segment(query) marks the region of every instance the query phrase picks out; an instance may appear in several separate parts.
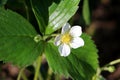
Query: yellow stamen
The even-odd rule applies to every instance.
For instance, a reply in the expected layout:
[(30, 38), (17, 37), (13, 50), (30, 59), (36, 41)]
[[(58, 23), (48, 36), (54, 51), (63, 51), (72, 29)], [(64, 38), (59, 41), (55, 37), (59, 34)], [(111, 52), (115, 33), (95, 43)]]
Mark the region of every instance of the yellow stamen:
[(62, 44), (63, 43), (67, 43), (66, 44), (70, 43), (70, 42), (72, 38), (70, 34), (68, 33), (66, 34), (64, 34), (61, 39)]

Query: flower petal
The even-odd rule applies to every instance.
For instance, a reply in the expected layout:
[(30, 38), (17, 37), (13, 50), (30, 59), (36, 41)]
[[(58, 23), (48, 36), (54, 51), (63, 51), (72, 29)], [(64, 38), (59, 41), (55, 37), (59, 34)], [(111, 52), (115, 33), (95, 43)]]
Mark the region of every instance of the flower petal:
[(67, 23), (63, 25), (65, 26), (62, 27), (62, 32), (61, 33), (63, 34), (69, 31), (70, 29), (70, 25), (71, 24)]
[(62, 43), (59, 47), (59, 49), (60, 55), (65, 57), (69, 55), (70, 53), (70, 49), (69, 45), (63, 44)]
[(84, 40), (83, 39), (79, 37), (75, 37), (75, 39), (74, 37), (70, 44), (70, 48), (71, 47), (75, 49), (79, 47), (84, 46)]
[(60, 45), (61, 41), (60, 42), (61, 36), (62, 35), (57, 35), (55, 38), (54, 44), (57, 46)]
[(79, 26), (73, 26), (70, 30), (70, 32), (71, 36), (76, 37), (80, 36), (82, 33), (81, 27)]

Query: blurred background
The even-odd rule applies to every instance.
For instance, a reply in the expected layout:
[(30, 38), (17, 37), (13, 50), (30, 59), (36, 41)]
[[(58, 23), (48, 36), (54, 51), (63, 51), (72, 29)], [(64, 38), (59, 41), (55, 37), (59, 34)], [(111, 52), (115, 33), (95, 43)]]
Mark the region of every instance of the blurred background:
[[(96, 45), (99, 52), (98, 51), (99, 59), (99, 64), (101, 67), (114, 60), (120, 58), (120, 35), (119, 37), (120, 29), (120, 0), (89, 0), (89, 12), (90, 20), (89, 24), (86, 24), (84, 17), (83, 10), (84, 0), (81, 0), (80, 5), (79, 3), (79, 8), (75, 15), (71, 18), (70, 23), (73, 25), (81, 25), (83, 28), (83, 32), (85, 32), (89, 35), (91, 35)], [(5, 4), (5, 8), (8, 9), (10, 9), (20, 14), (31, 22), (31, 24), (35, 26), (35, 27), (38, 32), (39, 33), (37, 22), (34, 15), (33, 14), (29, 0), (4, 0), (8, 2)], [(19, 68), (16, 67), (9, 63), (5, 64), (2, 62), (0, 62), (0, 80), (16, 80), (17, 76), (19, 72)], [(44, 79), (42, 80), (46, 80), (47, 76), (49, 80), (55, 80), (55, 76), (59, 76), (54, 74), (49, 71), (48, 65), (45, 58), (43, 58), (43, 60), (42, 65), (40, 70)], [(112, 73), (110, 73), (106, 71), (102, 72), (102, 74), (106, 79), (107, 80), (120, 80), (120, 64), (116, 64), (115, 66), (116, 70)], [(24, 71), (25, 74), (28, 78), (28, 80), (33, 80), (34, 72), (34, 67), (32, 66), (28, 66)], [(72, 80), (70, 79), (65, 79), (61, 77), (61, 80)], [(49, 77), (46, 73), (50, 73), (50, 75)], [(29, 13), (29, 16), (26, 15)], [(28, 11), (28, 13), (25, 12)], [(1, 0), (0, 1), (1, 3)]]

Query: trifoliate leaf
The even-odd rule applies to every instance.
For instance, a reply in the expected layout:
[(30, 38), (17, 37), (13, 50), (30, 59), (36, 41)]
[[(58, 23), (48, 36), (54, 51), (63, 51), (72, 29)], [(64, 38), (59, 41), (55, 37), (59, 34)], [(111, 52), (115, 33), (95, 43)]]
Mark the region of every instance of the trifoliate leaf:
[(48, 43), (45, 50), (45, 54), (49, 65), (55, 73), (58, 73), (63, 75), (67, 77), (69, 76), (73, 78), (75, 80), (91, 80), (94, 75), (96, 72), (98, 65), (98, 60), (97, 60), (98, 58), (97, 51), (96, 47), (90, 37), (91, 36), (89, 36), (85, 34), (83, 34), (82, 36), (83, 40), (84, 38), (85, 44), (84, 46), (77, 49), (72, 49), (72, 51), (70, 55), (66, 57), (64, 57), (60, 56), (59, 52), (58, 51), (58, 47), (57, 47), (52, 43)]
[(16, 65), (21, 66), (26, 66), (32, 64), (34, 60), (36, 60), (37, 57), (42, 53), (43, 49), (43, 43), (44, 45), (43, 41), (39, 40), (39, 42), (37, 42), (33, 39), (37, 36), (37, 33), (31, 24), (21, 16), (18, 14), (10, 10), (8, 10), (0, 9), (0, 60), (1, 60), (5, 62), (10, 62)]

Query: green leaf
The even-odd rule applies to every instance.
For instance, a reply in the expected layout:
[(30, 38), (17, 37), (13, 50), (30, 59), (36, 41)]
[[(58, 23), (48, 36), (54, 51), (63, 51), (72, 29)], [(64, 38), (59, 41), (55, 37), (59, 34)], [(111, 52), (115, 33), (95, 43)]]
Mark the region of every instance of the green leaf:
[(0, 60), (4, 61), (5, 62), (10, 62), (21, 67), (26, 66), (32, 64), (35, 59), (36, 61), (36, 59), (42, 52), (43, 48), (44, 47), (40, 45), (43, 45), (43, 41), (36, 42), (34, 39), (36, 37), (37, 33), (31, 24), (21, 16), (18, 14), (10, 10), (5, 10), (0, 8)]
[(44, 35), (45, 29), (46, 25), (47, 27), (49, 15), (48, 8), (51, 3), (51, 1), (49, 0), (29, 0), (31, 1), (32, 9), (34, 13), (38, 23), (39, 27), (39, 28), (42, 34), (43, 33)]
[(44, 33), (46, 34), (50, 34), (63, 26), (75, 13), (78, 8), (78, 5), (80, 0), (31, 0), (32, 8), (33, 6), (33, 11), (35, 15), (39, 25), (40, 30), (44, 35)]
[(89, 0), (83, 0), (83, 17), (87, 25), (91, 24), (90, 23), (90, 15), (89, 4)]
[(98, 65), (98, 60), (97, 60), (98, 58), (97, 51), (96, 47), (90, 37), (91, 36), (89, 36), (85, 34), (84, 33), (81, 37), (84, 39), (85, 43), (85, 45), (84, 46), (77, 49), (72, 49), (72, 50), (71, 54), (67, 57), (61, 57), (58, 51), (58, 47), (57, 47), (52, 43), (48, 43), (45, 50), (45, 54), (49, 65), (55, 73), (58, 73), (63, 75), (67, 77), (70, 76), (75, 80), (91, 80), (93, 76), (96, 72)]

